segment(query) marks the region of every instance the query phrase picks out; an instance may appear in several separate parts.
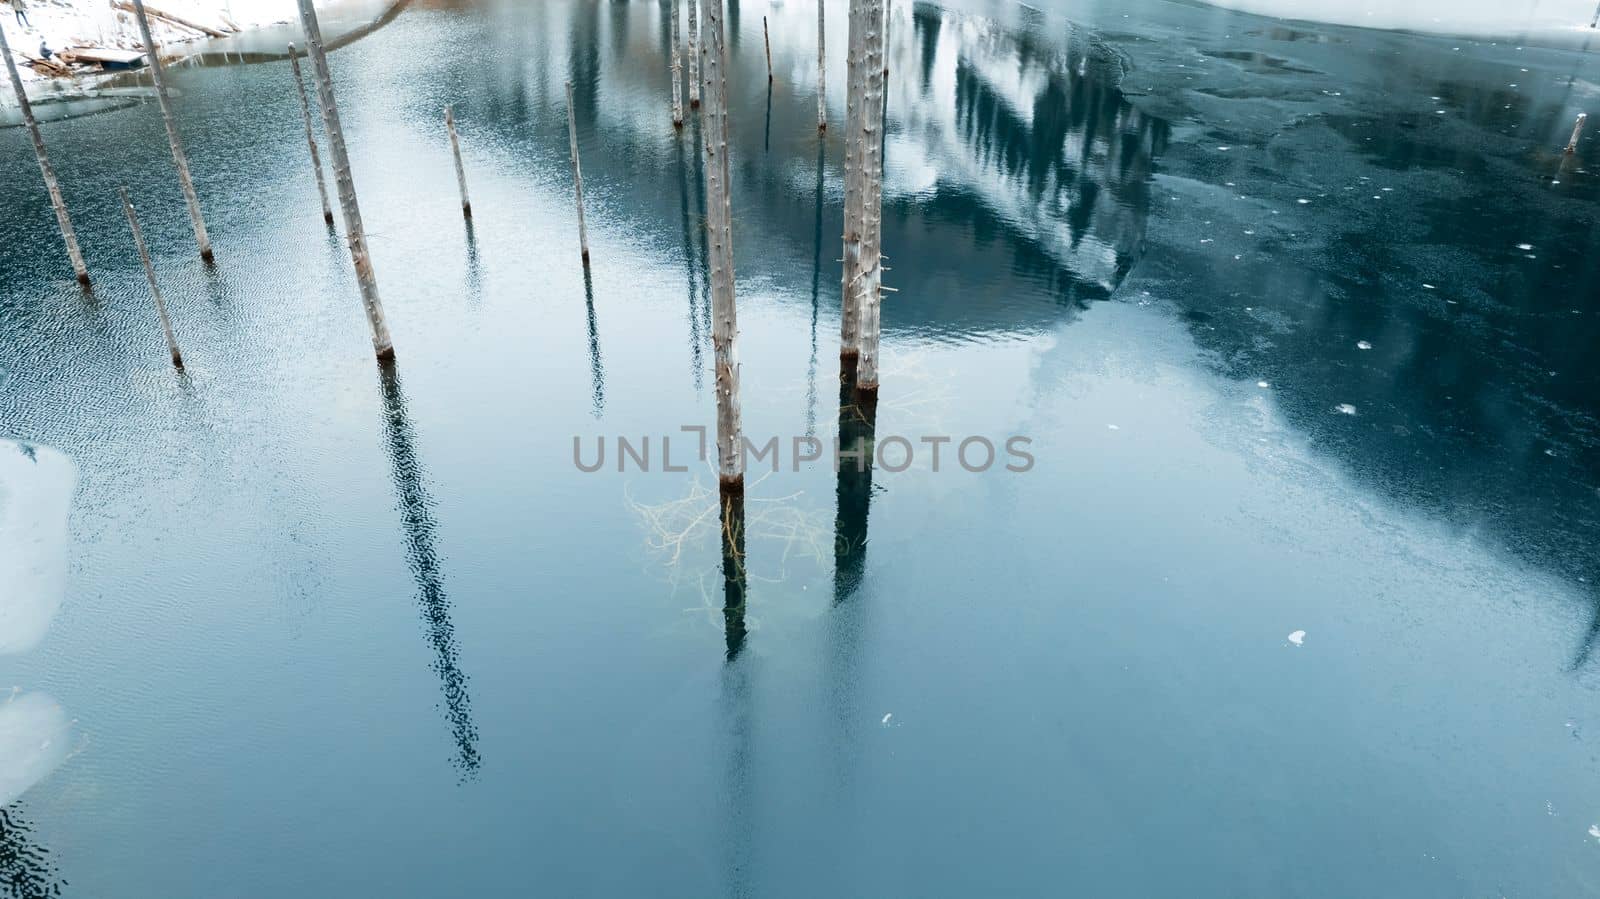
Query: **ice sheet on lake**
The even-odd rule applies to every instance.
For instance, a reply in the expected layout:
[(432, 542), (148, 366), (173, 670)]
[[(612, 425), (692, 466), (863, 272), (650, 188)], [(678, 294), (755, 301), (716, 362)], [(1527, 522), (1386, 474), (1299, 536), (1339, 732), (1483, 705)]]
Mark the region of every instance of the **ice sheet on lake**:
[(0, 808), (11, 803), (60, 765), (67, 755), (69, 740), (69, 722), (61, 707), (52, 699), (44, 694), (30, 693), (15, 696), (8, 700), (0, 699)]
[(0, 439), (0, 586), (0, 655), (30, 650), (38, 643), (62, 602), (66, 575), (67, 518), (76, 479), (75, 465), (64, 455), (47, 447)]

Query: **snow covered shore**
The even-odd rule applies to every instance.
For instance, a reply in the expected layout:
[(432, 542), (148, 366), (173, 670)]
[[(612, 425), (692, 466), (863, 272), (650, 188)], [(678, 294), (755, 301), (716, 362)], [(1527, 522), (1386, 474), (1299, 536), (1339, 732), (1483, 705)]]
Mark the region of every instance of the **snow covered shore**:
[[(54, 53), (73, 48), (97, 47), (142, 50), (142, 43), (129, 0), (23, 0), (22, 22), (14, 13), (7, 0), (0, 0), (0, 27), (4, 27), (24, 80), (38, 80), (48, 77), (28, 64), (40, 57), (41, 43)], [(274, 24), (298, 20), (296, 0), (150, 0), (146, 3), (154, 39), (164, 46), (239, 32)], [(320, 8), (327, 0), (317, 0)]]

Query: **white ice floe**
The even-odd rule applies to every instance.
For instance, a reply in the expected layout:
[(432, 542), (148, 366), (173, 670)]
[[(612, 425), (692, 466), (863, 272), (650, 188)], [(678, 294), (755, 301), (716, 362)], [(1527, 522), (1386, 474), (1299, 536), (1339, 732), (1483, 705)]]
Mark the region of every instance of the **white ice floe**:
[(0, 440), (0, 655), (30, 650), (38, 643), (61, 604), (66, 578), (67, 522), (76, 476), (74, 464), (58, 451), (42, 446)]
[(882, 719), (881, 724), (886, 727), (889, 726), (892, 717), (892, 713), (887, 713)]
[(1335, 407), (1335, 409), (1338, 413), (1353, 416), (1357, 414), (1357, 407), (1348, 403), (1342, 403)]
[(1588, 832), (1588, 835), (1600, 842), (1600, 825), (1591, 825)]
[(0, 808), (12, 802), (56, 768), (66, 758), (69, 741), (69, 723), (61, 707), (50, 697), (36, 693), (15, 695), (9, 700), (0, 699)]
[(1289, 642), (1296, 646), (1302, 646), (1306, 635), (1306, 631), (1302, 630), (1296, 630), (1289, 634), (1287, 638)]
[(1368, 350), (1372, 349), (1372, 344), (1365, 340), (1357, 341), (1357, 348), (1361, 350)]

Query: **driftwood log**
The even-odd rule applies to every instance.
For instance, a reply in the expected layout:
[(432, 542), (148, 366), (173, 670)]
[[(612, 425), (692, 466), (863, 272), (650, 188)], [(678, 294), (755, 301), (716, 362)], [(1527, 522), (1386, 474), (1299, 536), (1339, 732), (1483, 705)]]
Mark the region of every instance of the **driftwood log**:
[[(229, 36), (228, 32), (204, 26), (146, 4), (143, 9), (147, 16), (163, 20), (172, 24), (214, 37), (220, 38)], [(114, 0), (114, 8), (131, 13), (136, 12), (134, 3), (130, 0)]]

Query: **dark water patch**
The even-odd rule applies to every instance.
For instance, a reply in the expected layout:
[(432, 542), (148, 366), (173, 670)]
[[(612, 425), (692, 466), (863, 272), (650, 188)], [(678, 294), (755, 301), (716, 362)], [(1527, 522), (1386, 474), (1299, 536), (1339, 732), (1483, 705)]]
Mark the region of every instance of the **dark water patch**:
[(49, 899), (62, 896), (68, 884), (61, 876), (50, 851), (35, 841), (32, 828), (19, 806), (0, 808), (0, 894), (10, 899)]

